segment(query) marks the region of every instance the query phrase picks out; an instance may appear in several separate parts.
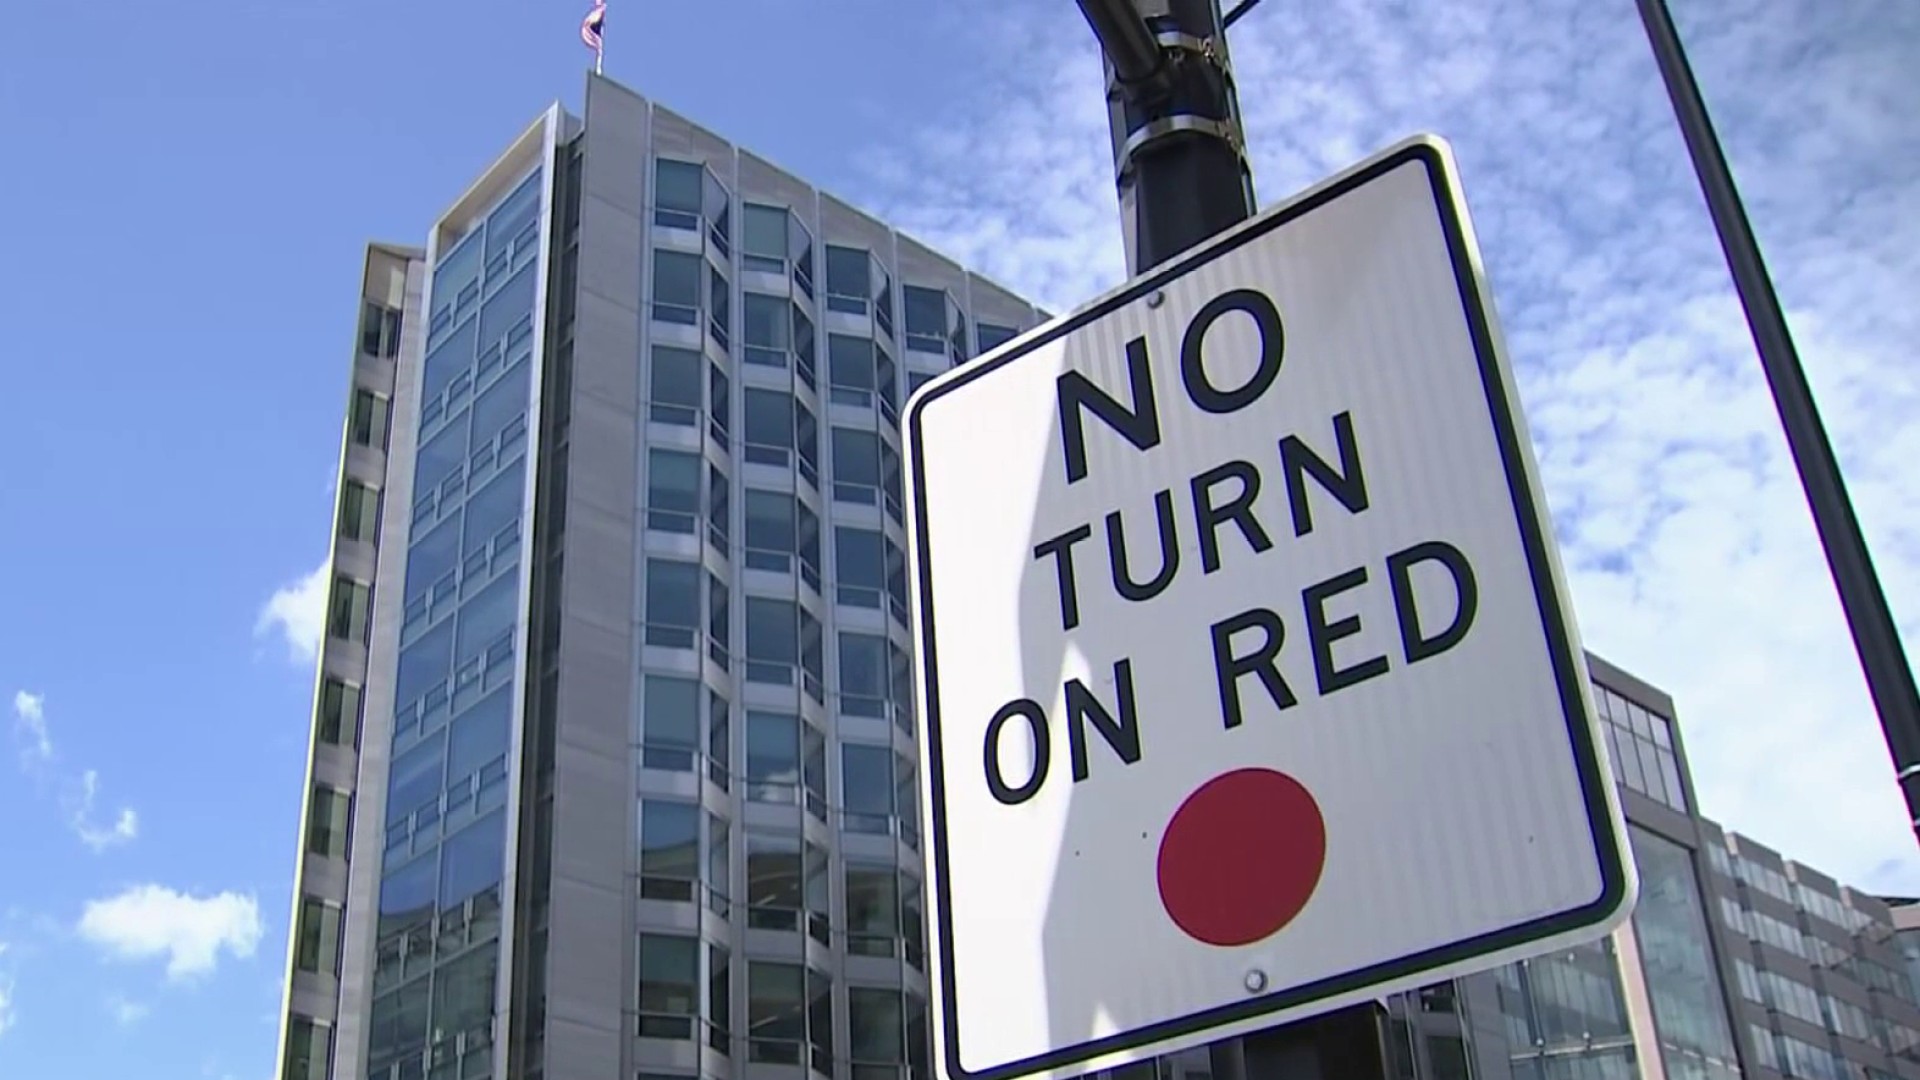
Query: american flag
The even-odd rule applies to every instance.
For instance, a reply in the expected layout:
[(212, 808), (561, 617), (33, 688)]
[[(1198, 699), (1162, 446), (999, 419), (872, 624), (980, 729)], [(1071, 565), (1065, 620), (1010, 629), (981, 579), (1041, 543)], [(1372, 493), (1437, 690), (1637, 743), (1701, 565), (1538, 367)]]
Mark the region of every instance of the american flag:
[(584, 19), (581, 26), (581, 36), (584, 43), (598, 54), (603, 50), (603, 30), (606, 14), (606, 5), (604, 0), (598, 0)]

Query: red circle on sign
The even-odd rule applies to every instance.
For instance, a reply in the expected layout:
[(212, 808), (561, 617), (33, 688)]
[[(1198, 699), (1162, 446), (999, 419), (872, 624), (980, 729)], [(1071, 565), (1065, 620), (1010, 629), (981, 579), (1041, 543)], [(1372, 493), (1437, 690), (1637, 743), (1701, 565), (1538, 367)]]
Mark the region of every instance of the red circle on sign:
[(1247, 768), (1216, 776), (1189, 795), (1172, 817), (1160, 842), (1157, 867), (1158, 888), (1166, 911), (1180, 929), (1197, 940), (1216, 946), (1239, 946), (1265, 939), (1291, 922), (1305, 906), (1319, 883), (1326, 855), (1325, 823), (1313, 797), (1297, 780), (1271, 769)]

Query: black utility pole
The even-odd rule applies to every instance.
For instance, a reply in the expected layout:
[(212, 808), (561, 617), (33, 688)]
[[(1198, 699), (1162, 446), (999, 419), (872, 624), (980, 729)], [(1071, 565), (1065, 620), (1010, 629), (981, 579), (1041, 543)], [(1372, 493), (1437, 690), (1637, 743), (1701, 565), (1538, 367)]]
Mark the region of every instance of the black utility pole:
[(1750, 328), (1835, 583), (1915, 833), (1920, 836), (1920, 697), (1895, 623), (1763, 259), (1665, 0), (1637, 0), (1640, 14), (1672, 103)]
[[(1255, 206), (1241, 120), (1218, 0), (1076, 0), (1105, 52), (1110, 129), (1129, 274), (1140, 274), (1251, 217)], [(1216, 1080), (1386, 1080), (1381, 1007), (1369, 1002), (1309, 1020), (1218, 1043), (1209, 1048)], [(1116, 1071), (1123, 1080), (1154, 1075), (1151, 1063)], [(1242, 14), (1258, 0), (1243, 0), (1234, 15)]]

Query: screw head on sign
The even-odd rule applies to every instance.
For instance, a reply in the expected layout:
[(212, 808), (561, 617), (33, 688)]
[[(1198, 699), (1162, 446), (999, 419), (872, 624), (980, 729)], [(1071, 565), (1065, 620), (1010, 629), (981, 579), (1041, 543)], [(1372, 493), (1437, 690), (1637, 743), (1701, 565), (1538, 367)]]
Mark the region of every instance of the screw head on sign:
[(1162, 291), (1156, 290), (1148, 295), (1146, 299), (1147, 306), (1150, 308), (1158, 308), (1163, 304), (1165, 297)]
[(1244, 985), (1249, 992), (1257, 993), (1265, 989), (1267, 985), (1267, 977), (1264, 971), (1258, 968), (1248, 970), (1244, 978)]

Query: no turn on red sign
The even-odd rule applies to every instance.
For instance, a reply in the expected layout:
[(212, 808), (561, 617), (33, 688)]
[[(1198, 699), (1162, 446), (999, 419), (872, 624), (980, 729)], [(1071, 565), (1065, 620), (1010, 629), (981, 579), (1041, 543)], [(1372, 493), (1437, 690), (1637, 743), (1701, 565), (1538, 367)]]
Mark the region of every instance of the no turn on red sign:
[(1074, 1075), (1294, 1019), (1606, 933), (1629, 912), (1635, 888), (1619, 815), (1586, 705), (1584, 674), (1530, 451), (1445, 144), (1420, 138), (1371, 160), (1127, 286), (927, 385), (907, 407), (915, 624), (925, 732), (924, 805), (929, 843), (937, 1062), (949, 1080)]

